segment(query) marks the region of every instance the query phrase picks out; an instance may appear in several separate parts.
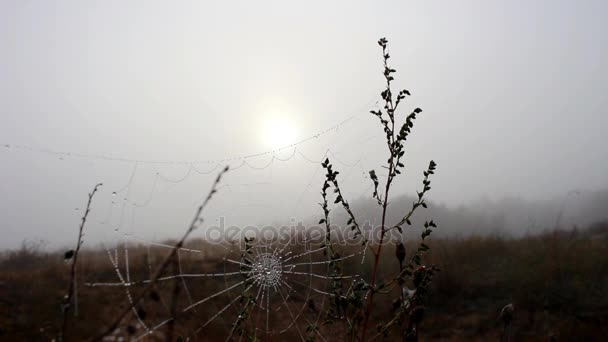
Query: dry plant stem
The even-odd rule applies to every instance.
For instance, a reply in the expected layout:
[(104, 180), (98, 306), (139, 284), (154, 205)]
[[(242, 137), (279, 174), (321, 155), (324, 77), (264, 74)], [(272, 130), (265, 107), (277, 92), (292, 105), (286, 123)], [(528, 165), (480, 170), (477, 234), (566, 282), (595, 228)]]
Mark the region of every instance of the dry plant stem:
[(77, 264), (79, 252), (81, 247), (84, 227), (89, 213), (92, 200), (99, 187), (103, 185), (99, 182), (88, 195), (88, 200), (85, 212), (81, 220), (76, 248), (73, 255), (70, 276), (69, 286), (67, 296), (65, 300), (68, 306), (64, 311), (61, 335), (60, 335), (62, 340), (64, 339), (67, 330), (68, 322), (69, 310), (72, 297), (74, 297), (75, 306), (75, 314), (77, 314), (77, 300), (75, 294), (77, 290), (76, 281)]
[[(386, 231), (384, 227), (386, 222), (386, 213), (388, 205), (388, 196), (390, 188), (390, 175), (386, 185), (384, 200), (382, 210), (381, 235), (377, 250), (373, 253), (374, 255), (374, 262), (372, 272), (372, 277), (370, 283), (370, 293), (368, 297), (368, 304), (366, 309), (364, 321), (360, 340), (365, 342), (366, 336), (367, 328), (369, 320), (373, 306), (373, 302), (375, 290), (375, 287), (380, 258), (385, 236)], [(392, 173), (393, 164), (391, 157), (391, 162), (389, 166), (389, 175)]]
[[(386, 164), (382, 166), (388, 170), (384, 191), (380, 194), (378, 190), (380, 182), (375, 170), (370, 170), (369, 174), (374, 186), (373, 198), (378, 202), (381, 214), (381, 234), (378, 240), (373, 242), (374, 246), (363, 236), (363, 245), (371, 250), (374, 256), (369, 282), (361, 281), (350, 286), (353, 291), (352, 305), (355, 309), (352, 323), (349, 317), (346, 318), (350, 341), (367, 341), (367, 332), (374, 307), (374, 300), (377, 293), (389, 293), (394, 287), (395, 281), (401, 282), (404, 275), (413, 276), (412, 264), (421, 265), (421, 254), (430, 248), (422, 242), (407, 266), (403, 267), (405, 252), (396, 251), (400, 264), (398, 275), (387, 284), (380, 282), (379, 267), (383, 249), (387, 239), (387, 233), (394, 228), (403, 234), (403, 224), (411, 225), (410, 219), (417, 207), (428, 208), (423, 199), (424, 194), (431, 189), (429, 175), (433, 174), (436, 166), (435, 162), (431, 160), (427, 171), (424, 171), (423, 190), (418, 193), (418, 201), (413, 203), (412, 208), (396, 225), (387, 226), (387, 214), (391, 186), (395, 178), (402, 173), (404, 166), (400, 159), (405, 155), (404, 144), (413, 127), (416, 116), (423, 111), (419, 108), (415, 108), (405, 119), (397, 134), (395, 130), (396, 123), (395, 115), (400, 103), (411, 93), (405, 89), (394, 96), (391, 87), (391, 83), (395, 78), (391, 75), (397, 71), (389, 67), (388, 62), (390, 56), (387, 51), (387, 41), (384, 37), (377, 42), (382, 48), (384, 63), (384, 75), (386, 82), (385, 88), (381, 93), (385, 108), (369, 111), (379, 119), (385, 133), (389, 156)], [(327, 171), (326, 178), (322, 190), (323, 201), (321, 205), (324, 211), (324, 217), (318, 224), (325, 222), (326, 226), (326, 245), (330, 239), (329, 211), (327, 197), (327, 190), (332, 182), (337, 195), (334, 204), (341, 203), (350, 217), (347, 223), (351, 230), (355, 231), (355, 237), (362, 234), (348, 203), (343, 196), (339, 186), (337, 176), (339, 172), (333, 170), (328, 158), (321, 164)], [(425, 229), (421, 235), (422, 241), (432, 233), (431, 227), (437, 227), (432, 220), (425, 223)], [(380, 291), (388, 285), (394, 285), (387, 291)], [(404, 295), (400, 290), (401, 303)], [(335, 305), (340, 308), (340, 303)], [(433, 267), (432, 272), (437, 271)], [(350, 302), (343, 305), (351, 305)], [(396, 322), (398, 318), (390, 322)]]
[[(394, 118), (395, 108), (392, 101), (392, 96), (387, 96), (385, 103), (385, 108), (389, 114), (390, 113), (389, 117), (391, 121), (391, 135), (387, 139), (388, 147), (391, 155), (389, 161), (388, 172), (388, 176), (385, 188), (384, 200), (382, 204), (381, 234), (377, 249), (374, 253), (374, 262), (372, 271), (372, 275), (370, 283), (370, 294), (368, 297), (368, 304), (365, 313), (364, 321), (360, 340), (365, 342), (366, 338), (367, 328), (373, 305), (374, 295), (380, 258), (386, 232), (385, 226), (386, 222), (386, 214), (388, 206), (388, 200), (390, 188), (394, 175), (393, 171), (395, 158), (393, 150), (393, 146), (395, 141), (395, 136), (394, 132), (395, 126), (395, 122)], [(386, 82), (386, 89), (390, 92), (391, 87), (389, 75), (385, 74)], [(389, 69), (386, 57), (384, 59), (384, 65), (385, 69)], [(386, 56), (386, 53), (385, 47), (383, 45), (383, 56)]]
[[(190, 225), (178, 243), (176, 243), (171, 252), (156, 271), (150, 282), (138, 296), (134, 297), (133, 301), (133, 305), (138, 304), (148, 291), (153, 288), (160, 277), (176, 256), (177, 252), (182, 246), (191, 233), (197, 228), (198, 223), (202, 222), (202, 218), (201, 215), (203, 210), (217, 191), (217, 187), (223, 175), (228, 171), (227, 165), (218, 175), (215, 180), (210, 191), (202, 204), (198, 208)], [(119, 314), (112, 324), (107, 327), (102, 333), (91, 339), (93, 341), (101, 341), (106, 336), (114, 331), (127, 314), (132, 311), (132, 306), (128, 306)]]

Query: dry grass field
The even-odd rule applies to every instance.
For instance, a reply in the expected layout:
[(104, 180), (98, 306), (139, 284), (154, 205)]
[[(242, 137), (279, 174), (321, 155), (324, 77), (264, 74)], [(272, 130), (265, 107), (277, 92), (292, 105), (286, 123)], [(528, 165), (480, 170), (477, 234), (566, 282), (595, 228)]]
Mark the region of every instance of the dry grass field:
[[(420, 340), (463, 341), (498, 341), (503, 328), (497, 317), (504, 304), (514, 303), (516, 311), (513, 327), (513, 341), (547, 341), (553, 338), (558, 341), (601, 341), (608, 333), (608, 238), (608, 224), (598, 224), (579, 231), (558, 231), (518, 238), (472, 236), (467, 238), (430, 239), (431, 250), (425, 257), (425, 263), (438, 265), (441, 271), (435, 280), (420, 330)], [(17, 250), (4, 252), (0, 262), (0, 341), (36, 341), (53, 340), (61, 323), (61, 299), (67, 288), (69, 268), (60, 252), (49, 252), (28, 244)], [(78, 299), (79, 316), (71, 319), (67, 335), (68, 341), (79, 341), (95, 335), (128, 303), (121, 288), (84, 286), (85, 282), (116, 281), (116, 274), (104, 250), (84, 250), (80, 260)], [(223, 340), (238, 312), (231, 308), (217, 318), (201, 335), (193, 333), (201, 323), (221, 309), (229, 299), (219, 296), (192, 311), (178, 316), (175, 327), (177, 335), (188, 336), (198, 341)], [(189, 244), (207, 252), (203, 256), (181, 258), (182, 273), (224, 272), (225, 264), (221, 259), (227, 254), (223, 248), (198, 241)], [(149, 253), (145, 245), (131, 247), (131, 279), (148, 279), (150, 272), (147, 266), (156, 264), (166, 251), (153, 250)], [(151, 325), (168, 316), (165, 299), (170, 295), (174, 282), (158, 284), (159, 299), (146, 297), (139, 309), (144, 311), (144, 321)], [(203, 298), (230, 285), (222, 278), (188, 280), (187, 294), (180, 292), (179, 305), (185, 305), (188, 297)], [(130, 317), (112, 340), (127, 339), (141, 329), (134, 317)], [(377, 317), (391, 310), (391, 296), (379, 297)], [(327, 341), (340, 340), (338, 331), (332, 327), (319, 327)], [(276, 311), (270, 314), (270, 324), (278, 326), (288, 319), (285, 313)], [(306, 304), (306, 299), (297, 295), (304, 289), (296, 289), (291, 302), (294, 310)], [(296, 330), (267, 339), (272, 340), (300, 339)], [(142, 340), (162, 340), (164, 329), (160, 329)], [(370, 272), (370, 265), (346, 265), (362, 273)], [(387, 257), (380, 272), (396, 267), (392, 258)], [(267, 318), (254, 311), (251, 321), (263, 321)], [(320, 279), (313, 287), (322, 289), (325, 283)], [(233, 299), (234, 293), (226, 292), (226, 296)], [(131, 291), (137, 292), (137, 285)]]

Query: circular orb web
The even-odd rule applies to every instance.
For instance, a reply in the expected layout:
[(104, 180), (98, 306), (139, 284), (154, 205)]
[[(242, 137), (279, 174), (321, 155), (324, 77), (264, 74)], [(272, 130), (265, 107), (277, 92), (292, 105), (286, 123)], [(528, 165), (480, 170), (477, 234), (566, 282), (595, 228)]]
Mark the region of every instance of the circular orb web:
[(251, 273), (254, 280), (254, 283), (265, 288), (275, 288), (281, 284), (282, 270), (282, 264), (279, 256), (269, 253), (263, 253), (258, 255), (257, 255), (252, 265)]

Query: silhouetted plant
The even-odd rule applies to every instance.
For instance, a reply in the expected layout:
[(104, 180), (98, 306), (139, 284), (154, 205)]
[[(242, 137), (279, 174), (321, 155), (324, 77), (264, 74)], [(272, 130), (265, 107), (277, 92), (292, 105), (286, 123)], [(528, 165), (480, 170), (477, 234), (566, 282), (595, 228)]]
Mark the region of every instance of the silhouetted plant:
[[(423, 196), (431, 189), (430, 176), (434, 174), (437, 164), (431, 160), (426, 171), (423, 172), (422, 190), (417, 193), (417, 199), (397, 223), (388, 224), (387, 219), (387, 212), (389, 201), (389, 193), (394, 181), (404, 170), (405, 143), (413, 127), (415, 118), (423, 111), (417, 107), (403, 119), (397, 111), (411, 93), (407, 90), (401, 90), (395, 95), (392, 89), (392, 84), (396, 70), (389, 66), (388, 61), (390, 57), (387, 47), (388, 39), (382, 38), (378, 42), (382, 49), (386, 87), (381, 93), (381, 97), (384, 102), (384, 108), (370, 111), (379, 120), (385, 134), (388, 153), (387, 165), (382, 166), (389, 171), (383, 187), (375, 170), (368, 171), (374, 187), (372, 196), (377, 202), (381, 211), (380, 237), (378, 241), (370, 241), (358, 223), (349, 203), (342, 193), (336, 171), (328, 158), (321, 164), (326, 171), (326, 177), (321, 192), (323, 200), (321, 206), (325, 217), (318, 222), (326, 225), (326, 242), (331, 259), (337, 257), (330, 243), (329, 205), (328, 190), (333, 187), (335, 195), (333, 202), (340, 205), (348, 214), (347, 226), (354, 234), (354, 238), (359, 239), (366, 250), (370, 250), (373, 256), (373, 264), (370, 278), (357, 280), (348, 285), (348, 289), (344, 292), (343, 278), (332, 282), (331, 288), (334, 300), (328, 311), (326, 324), (331, 324), (337, 319), (344, 318), (347, 333), (346, 340), (368, 341), (381, 336), (386, 336), (392, 327), (397, 326), (403, 328), (398, 332), (404, 341), (417, 340), (418, 326), (423, 317), (424, 309), (423, 303), (428, 286), (438, 269), (433, 266), (428, 267), (422, 264), (422, 255), (430, 249), (424, 242), (436, 226), (432, 220), (424, 223), (424, 227), (419, 245), (415, 252), (408, 260), (402, 240), (396, 244), (395, 256), (399, 263), (399, 270), (392, 278), (380, 280), (378, 270), (383, 249), (388, 241), (387, 233), (397, 231), (402, 234), (405, 227), (411, 225), (411, 217), (418, 208), (428, 208)], [(375, 308), (375, 298), (377, 294), (389, 294), (396, 286), (399, 291), (394, 307), (394, 315), (385, 322), (377, 323), (377, 334), (368, 338), (368, 327)]]
[(77, 280), (77, 265), (78, 257), (83, 241), (83, 231), (90, 211), (93, 198), (98, 189), (102, 184), (100, 183), (95, 185), (91, 193), (88, 194), (88, 200), (79, 228), (76, 248), (73, 250), (69, 250), (64, 253), (64, 260), (71, 262), (70, 274), (68, 290), (62, 301), (63, 320), (61, 330), (59, 337), (60, 341), (65, 339), (68, 326), (69, 312), (73, 305), (74, 309), (74, 314), (78, 315), (78, 306), (77, 293), (78, 289)]

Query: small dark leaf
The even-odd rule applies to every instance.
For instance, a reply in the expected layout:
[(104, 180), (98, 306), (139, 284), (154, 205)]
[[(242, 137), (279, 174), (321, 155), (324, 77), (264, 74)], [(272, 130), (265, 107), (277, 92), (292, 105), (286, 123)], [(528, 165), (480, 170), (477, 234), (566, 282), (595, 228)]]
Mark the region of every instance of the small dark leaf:
[(72, 259), (75, 253), (74, 250), (69, 250), (64, 253), (64, 260), (67, 260), (65, 261)]

